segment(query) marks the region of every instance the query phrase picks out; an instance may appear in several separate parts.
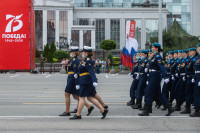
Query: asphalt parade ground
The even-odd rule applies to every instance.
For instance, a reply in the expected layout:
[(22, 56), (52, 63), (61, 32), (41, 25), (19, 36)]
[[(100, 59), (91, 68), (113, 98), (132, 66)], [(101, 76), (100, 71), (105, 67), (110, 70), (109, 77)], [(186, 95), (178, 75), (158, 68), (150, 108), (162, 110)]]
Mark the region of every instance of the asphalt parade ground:
[[(187, 115), (183, 115), (178, 112), (173, 113), (169, 118), (165, 116), (166, 112), (159, 109), (153, 108), (153, 113), (148, 117), (140, 117), (136, 115), (142, 111), (134, 110), (130, 107), (126, 106), (127, 101), (129, 101), (129, 90), (132, 80), (129, 75), (107, 74), (101, 74), (97, 75), (98, 79), (97, 93), (100, 95), (103, 100), (109, 107), (109, 112), (107, 118), (103, 120), (100, 119), (101, 117), (100, 111), (95, 107), (95, 108), (90, 116), (86, 116), (87, 110), (85, 106), (82, 113), (82, 120), (74, 120), (76, 121), (69, 120), (69, 117), (59, 117), (58, 114), (65, 112), (64, 95), (64, 90), (66, 85), (67, 75), (58, 73), (54, 74), (48, 74), (50, 73), (42, 74), (17, 73), (15, 74), (0, 74), (0, 133), (11, 133), (20, 132), (29, 133), (36, 132), (61, 133), (59, 132), (68, 133), (70, 132), (75, 133), (79, 132), (84, 133), (104, 132), (113, 133), (129, 132), (132, 133), (166, 133), (170, 132), (181, 133), (200, 133), (200, 118), (191, 118)], [(75, 109), (77, 102), (71, 96), (71, 110)]]

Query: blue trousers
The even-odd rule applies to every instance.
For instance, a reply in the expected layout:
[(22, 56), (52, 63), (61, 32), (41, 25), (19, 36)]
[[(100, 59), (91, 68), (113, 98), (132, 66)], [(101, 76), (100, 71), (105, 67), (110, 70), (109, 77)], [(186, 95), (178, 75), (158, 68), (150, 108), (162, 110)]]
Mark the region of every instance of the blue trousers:
[(147, 77), (147, 76), (143, 74), (140, 78), (138, 84), (136, 94), (136, 99), (138, 99), (142, 100), (143, 95), (144, 97), (145, 92)]
[(156, 96), (160, 102), (164, 105), (168, 104), (168, 100), (165, 97), (161, 92), (161, 84), (160, 86), (161, 80), (161, 76), (160, 72), (150, 72), (149, 75), (149, 84), (147, 85), (145, 97), (145, 105), (148, 106), (152, 106), (153, 98), (154, 100), (154, 96), (156, 93)]
[(171, 91), (170, 96), (170, 100), (172, 103), (175, 98), (176, 100), (176, 90), (175, 92), (176, 85), (178, 81), (178, 77), (177, 79), (176, 76), (174, 80), (172, 80)]
[(136, 93), (135, 92), (137, 88), (139, 80), (138, 80), (135, 78), (134, 78), (131, 85), (130, 90), (130, 96), (131, 98), (135, 98), (136, 97)]
[(188, 78), (187, 79), (186, 87), (185, 92), (185, 96), (186, 104), (192, 104), (193, 100), (193, 95), (195, 83), (192, 83), (191, 79), (192, 81), (192, 77), (190, 77)]
[(185, 91), (186, 81), (184, 81), (182, 80), (183, 76), (180, 76), (178, 79), (175, 89), (175, 92), (176, 102), (182, 104), (185, 100)]
[(170, 81), (166, 84), (165, 82), (162, 89), (162, 93), (168, 100), (171, 92), (172, 82), (170, 75), (167, 75), (170, 77)]
[(196, 107), (200, 107), (200, 86), (198, 86), (198, 84), (200, 81), (200, 74), (199, 74), (195, 76), (196, 81), (195, 82), (194, 95), (194, 103)]

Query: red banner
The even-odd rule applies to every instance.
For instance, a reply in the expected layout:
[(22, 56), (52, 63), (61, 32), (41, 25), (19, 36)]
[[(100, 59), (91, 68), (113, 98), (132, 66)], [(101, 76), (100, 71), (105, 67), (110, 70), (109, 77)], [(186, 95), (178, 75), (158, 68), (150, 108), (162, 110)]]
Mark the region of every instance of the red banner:
[[(32, 10), (30, 10), (31, 4), (32, 4), (32, 0), (0, 0), (0, 52), (0, 70), (30, 70), (31, 68), (31, 59), (30, 61), (31, 56), (30, 56), (32, 48), (29, 46), (33, 46), (35, 41), (31, 42), (30, 37), (30, 33), (35, 31), (31, 30), (34, 29), (34, 23), (32, 27), (30, 27), (30, 21), (34, 18), (33, 14), (31, 19), (30, 15)], [(33, 37), (34, 39), (34, 34)]]
[(130, 30), (129, 37), (134, 38), (135, 29), (136, 23), (135, 21), (130, 21)]

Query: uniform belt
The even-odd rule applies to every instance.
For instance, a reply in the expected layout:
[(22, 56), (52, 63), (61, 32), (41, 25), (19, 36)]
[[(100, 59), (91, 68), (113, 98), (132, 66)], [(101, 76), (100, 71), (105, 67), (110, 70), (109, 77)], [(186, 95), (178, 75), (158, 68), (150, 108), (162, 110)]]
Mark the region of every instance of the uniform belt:
[(149, 72), (160, 72), (154, 69), (150, 69)]
[(90, 73), (88, 72), (86, 72), (84, 73), (79, 74), (80, 78), (81, 76), (90, 75)]
[(68, 72), (68, 75), (76, 74), (74, 72)]
[(200, 72), (200, 71), (195, 71), (195, 74), (199, 74)]
[(168, 72), (166, 73), (170, 75), (172, 73)]
[(195, 75), (187, 75), (187, 77), (193, 77)]
[(181, 76), (185, 76), (185, 73), (180, 73)]

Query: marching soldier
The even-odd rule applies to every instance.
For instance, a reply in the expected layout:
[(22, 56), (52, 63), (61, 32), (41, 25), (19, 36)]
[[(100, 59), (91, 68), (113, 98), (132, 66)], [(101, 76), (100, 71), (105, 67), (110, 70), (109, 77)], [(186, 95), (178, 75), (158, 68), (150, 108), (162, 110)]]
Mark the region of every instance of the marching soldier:
[[(65, 99), (66, 111), (58, 116), (70, 116), (71, 114), (70, 115), (70, 95), (72, 95), (74, 99), (77, 99), (75, 100), (79, 101), (79, 93), (77, 89), (76, 88), (77, 83), (78, 85), (78, 80), (75, 80), (74, 75), (78, 73), (79, 60), (77, 56), (78, 56), (78, 54), (79, 48), (77, 47), (71, 47), (70, 55), (72, 59), (68, 62), (67, 71), (68, 75), (66, 88), (65, 91)], [(90, 115), (90, 114), (94, 108), (93, 106), (90, 106), (86, 101), (85, 104), (88, 109), (88, 114), (86, 115)], [(77, 109), (75, 109), (75, 110), (71, 112), (72, 113), (76, 113), (77, 111)]]
[(188, 61), (188, 54), (189, 50), (185, 49), (187, 50), (183, 50), (182, 57), (182, 59), (179, 65), (178, 66), (178, 70), (179, 74), (177, 73), (176, 72), (176, 77), (178, 77), (178, 80), (175, 88), (176, 92), (176, 104), (175, 111), (179, 111), (181, 110), (181, 106), (185, 100), (185, 95), (184, 97), (185, 91), (186, 82), (185, 73), (185, 69), (187, 65)]
[(194, 77), (195, 73), (194, 65), (196, 61), (196, 48), (190, 48), (189, 53), (189, 60), (186, 67), (186, 73), (185, 77), (186, 81), (185, 96), (186, 104), (186, 109), (183, 111), (179, 113), (183, 114), (190, 114), (191, 112), (191, 105), (193, 101), (193, 94), (195, 83)]
[(96, 76), (94, 72), (93, 62), (91, 58), (92, 54), (92, 49), (93, 48), (84, 46), (83, 53), (82, 51), (82, 56), (84, 59), (84, 60), (80, 65), (78, 69), (78, 75), (79, 85), (75, 88), (80, 88), (79, 95), (79, 101), (78, 110), (76, 114), (72, 117), (71, 116), (70, 120), (81, 119), (81, 114), (85, 101), (85, 96), (91, 102), (99, 109), (102, 114), (102, 118), (100, 119), (104, 119), (106, 116), (108, 112), (108, 110), (103, 107), (102, 106), (95, 98), (94, 99), (96, 91), (94, 87), (95, 87), (99, 84), (97, 84), (97, 80)]
[(139, 76), (139, 80), (136, 93), (136, 100), (137, 98), (136, 105), (131, 107), (134, 109), (137, 109), (142, 108), (142, 98), (144, 95), (146, 86), (147, 76), (148, 68), (146, 68), (146, 64), (147, 64), (149, 60), (148, 59), (148, 51), (146, 50), (142, 50), (141, 55), (141, 62), (138, 67)]
[(135, 64), (133, 68), (132, 67), (132, 71), (130, 75), (133, 79), (130, 89), (130, 95), (131, 99), (127, 104), (127, 106), (134, 106), (135, 104), (135, 99), (136, 93), (135, 93), (138, 83), (138, 78), (139, 80), (138, 73), (138, 67), (140, 63), (140, 54), (138, 51), (135, 57), (134, 55), (134, 60)]
[(195, 77), (194, 81), (195, 79), (194, 95), (194, 96), (195, 112), (189, 115), (191, 117), (200, 117), (200, 44), (198, 44), (197, 47), (197, 52), (198, 56), (196, 57), (196, 61), (194, 66), (195, 70)]
[(169, 77), (168, 79), (166, 69), (162, 61), (162, 58), (160, 54), (163, 50), (161, 49), (161, 45), (158, 43), (153, 43), (152, 50), (154, 54), (154, 55), (151, 59), (149, 63), (149, 79), (145, 94), (145, 106), (143, 112), (140, 114), (137, 115), (142, 116), (149, 116), (150, 111), (152, 107), (152, 104), (155, 92), (158, 96), (162, 104), (168, 108), (168, 112), (166, 115), (166, 116), (170, 116), (173, 111), (173, 110), (167, 99), (166, 99), (163, 94), (162, 96), (160, 83), (161, 81), (161, 73), (163, 78), (164, 77), (166, 83), (170, 82), (169, 81)]

